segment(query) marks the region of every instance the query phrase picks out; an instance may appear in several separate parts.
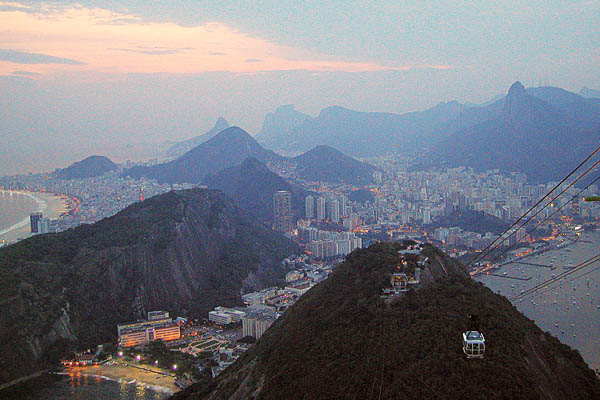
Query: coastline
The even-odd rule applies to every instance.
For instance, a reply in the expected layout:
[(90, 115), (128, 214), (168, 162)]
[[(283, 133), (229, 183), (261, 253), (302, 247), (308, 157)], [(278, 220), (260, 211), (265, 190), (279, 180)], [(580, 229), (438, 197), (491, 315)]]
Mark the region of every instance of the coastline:
[(147, 370), (142, 370), (137, 368), (121, 365), (96, 365), (98, 366), (78, 367), (70, 367), (61, 372), (55, 374), (74, 377), (78, 375), (93, 377), (100, 379), (104, 379), (129, 384), (141, 384), (148, 388), (157, 392), (161, 392), (170, 395), (180, 390), (175, 384), (175, 378), (170, 376), (166, 376), (161, 373), (154, 373)]
[[(11, 191), (7, 190), (1, 192), (8, 193), (19, 194), (35, 199), (37, 206), (29, 212), (42, 212), (46, 218), (55, 219), (60, 218), (69, 211), (69, 203), (65, 198), (46, 192), (16, 191)], [(4, 241), (8, 243), (14, 243), (20, 239), (24, 239), (31, 236), (29, 225), (29, 214), (20, 221), (4, 229), (0, 230), (0, 242)]]

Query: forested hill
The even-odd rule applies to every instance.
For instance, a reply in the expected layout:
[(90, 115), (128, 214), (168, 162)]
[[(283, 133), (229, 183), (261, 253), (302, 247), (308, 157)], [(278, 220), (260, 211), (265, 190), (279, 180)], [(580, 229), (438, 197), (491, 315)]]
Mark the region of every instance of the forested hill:
[(57, 234), (38, 235), (0, 250), (0, 355), (0, 382), (16, 378), (42, 366), (69, 347), (95, 345), (116, 339), (116, 325), (143, 317), (144, 312), (159, 309), (194, 318), (203, 318), (214, 305), (240, 305), (240, 290), (255, 290), (277, 282), (285, 275), (280, 261), (297, 249), (295, 244), (246, 214), (220, 191), (194, 189), (163, 194), (132, 205), (115, 215), (92, 225), (85, 225)]
[(318, 181), (334, 183), (344, 183), (357, 185), (366, 185), (373, 182), (373, 174), (377, 169), (373, 166), (367, 163), (359, 161), (329, 146), (323, 145), (319, 145), (307, 152), (292, 159), (295, 164), (294, 174), (299, 178), (311, 181)]
[(124, 171), (123, 175), (135, 178), (144, 177), (155, 179), (162, 183), (200, 183), (209, 175), (214, 174), (224, 169), (241, 164), (247, 157), (253, 157), (264, 162), (282, 159), (279, 155), (262, 147), (256, 140), (245, 131), (238, 127), (233, 126), (221, 131), (213, 137), (190, 150), (182, 156), (172, 161), (152, 166), (137, 166)]
[[(509, 301), (468, 277), (462, 270), (462, 266), (431, 246), (424, 248), (423, 255), (429, 258), (424, 273), (426, 285), (391, 302), (380, 299), (381, 288), (389, 285), (389, 277), (399, 263), (398, 244), (377, 244), (350, 254), (328, 279), (308, 292), (271, 327), (252, 349), (213, 381), (207, 380), (175, 395), (174, 399), (339, 399), (343, 398), (420, 399), (583, 399), (600, 398), (600, 383), (578, 353), (543, 331), (515, 309)], [(467, 329), (466, 316), (471, 313), (479, 314), (481, 331), (486, 335), (487, 352), (484, 359), (466, 359), (461, 346), (461, 333)]]
[(242, 208), (268, 225), (273, 224), (273, 194), (277, 191), (284, 190), (291, 192), (291, 206), (294, 217), (293, 223), (299, 218), (304, 217), (305, 197), (312, 193), (295, 184), (289, 183), (280, 176), (273, 172), (264, 164), (254, 158), (248, 158), (239, 166), (228, 168), (206, 178), (204, 182), (209, 188), (221, 190), (234, 200)]
[(439, 227), (453, 227), (457, 226), (466, 231), (475, 232), (479, 233), (483, 235), (489, 232), (498, 235), (505, 231), (510, 225), (498, 218), (482, 211), (470, 210), (456, 210), (449, 214), (438, 217), (432, 224), (428, 225), (428, 229), (435, 229)]
[(90, 156), (63, 169), (59, 169), (54, 172), (57, 178), (66, 180), (75, 179), (82, 179), (100, 176), (110, 171), (116, 170), (118, 166), (105, 156)]

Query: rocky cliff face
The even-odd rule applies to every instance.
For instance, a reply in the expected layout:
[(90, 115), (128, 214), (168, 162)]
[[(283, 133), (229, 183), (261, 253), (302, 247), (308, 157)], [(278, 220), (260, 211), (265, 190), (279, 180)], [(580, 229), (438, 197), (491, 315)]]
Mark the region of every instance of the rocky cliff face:
[(37, 236), (0, 251), (0, 271), (4, 280), (3, 287), (8, 295), (0, 307), (0, 350), (3, 354), (2, 364), (10, 362), (19, 365), (14, 369), (1, 368), (2, 380), (7, 380), (28, 371), (50, 353), (61, 353), (55, 347), (71, 342), (81, 345), (91, 345), (116, 340), (116, 324), (141, 318), (148, 310), (165, 309), (177, 315), (204, 317), (214, 305), (238, 305), (240, 293), (256, 289), (275, 282), (284, 275), (279, 261), (296, 250), (295, 245), (246, 214), (221, 192), (197, 189), (179, 192), (171, 192), (133, 205), (116, 215), (92, 225), (84, 226), (58, 234)]

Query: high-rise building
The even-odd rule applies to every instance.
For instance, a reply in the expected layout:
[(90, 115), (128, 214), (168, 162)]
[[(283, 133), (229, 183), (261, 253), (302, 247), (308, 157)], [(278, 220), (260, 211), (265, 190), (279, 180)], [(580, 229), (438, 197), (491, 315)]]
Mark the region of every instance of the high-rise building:
[(346, 213), (347, 209), (347, 199), (345, 195), (343, 193), (339, 198), (340, 207), (339, 208), (341, 217), (346, 217), (349, 215)]
[(321, 197), (318, 197), (316, 201), (316, 207), (317, 205), (316, 212), (317, 210), (316, 215), (318, 220), (324, 220), (325, 218), (325, 210), (326, 202), (325, 198)]
[(308, 195), (310, 196), (306, 196), (305, 201), (305, 217), (308, 219), (313, 219), (315, 216), (315, 204), (313, 196)]
[(431, 210), (429, 209), (424, 209), (423, 212), (423, 220), (422, 218), (423, 224), (430, 224), (431, 222)]
[(274, 230), (281, 232), (290, 232), (292, 229), (291, 199), (291, 193), (288, 191), (279, 191), (274, 193), (273, 198)]
[(43, 233), (41, 234), (48, 233), (49, 233), (49, 221), (51, 221), (47, 218), (40, 218), (38, 222), (38, 233)]
[(339, 202), (336, 200), (334, 200), (330, 202), (329, 207), (329, 217), (330, 221), (334, 223), (338, 223), (340, 219), (339, 210)]
[(37, 212), (35, 213), (31, 213), (30, 216), (30, 225), (31, 233), (39, 233), (39, 222), (42, 218), (43, 217), (41, 212)]

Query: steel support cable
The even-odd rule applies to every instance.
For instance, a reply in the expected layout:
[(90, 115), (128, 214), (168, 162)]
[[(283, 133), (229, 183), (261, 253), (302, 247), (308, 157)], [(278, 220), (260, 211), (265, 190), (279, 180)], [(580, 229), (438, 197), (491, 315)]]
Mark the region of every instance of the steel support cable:
[[(542, 290), (535, 293), (537, 295), (541, 295), (555, 289), (561, 285), (564, 284), (577, 280), (594, 272), (600, 270), (600, 267), (596, 267), (577, 276), (566, 279), (564, 281), (556, 282), (558, 285), (553, 286), (544, 288), (546, 290)], [(596, 260), (595, 262), (596, 262), (600, 261), (600, 260)]]
[(574, 268), (559, 274), (552, 278), (538, 284), (528, 289), (522, 293), (515, 295), (511, 300), (522, 298), (527, 296), (530, 294), (555, 282), (559, 282), (563, 278), (580, 270), (586, 267), (592, 263), (600, 260), (600, 254), (597, 254), (574, 267)]
[[(500, 245), (514, 235), (517, 231), (528, 223), (551, 204), (568, 190), (575, 184), (600, 164), (600, 160), (598, 160), (589, 168), (581, 175), (570, 184), (564, 189), (555, 197), (553, 198), (531, 216), (522, 224), (509, 235), (500, 241), (495, 247), (491, 249), (486, 252), (490, 247), (500, 239), (503, 235), (509, 231), (520, 221), (534, 208), (539, 204), (539, 202), (531, 208), (516, 221), (495, 240), (488, 246), (477, 256), (467, 265), (467, 267), (471, 265), (474, 260), (479, 257), (484, 257), (488, 255), (493, 251), (500, 247)], [(550, 193), (555, 190), (553, 188), (552, 191), (548, 193)]]
[[(545, 218), (536, 225), (533, 228), (526, 232), (526, 235), (532, 232), (545, 222), (551, 218), (559, 212), (571, 202), (576, 198), (580, 196), (582, 192), (583, 192), (590, 186), (599, 180), (600, 180), (600, 174), (597, 178), (590, 182), (587, 186), (582, 189), (570, 199), (561, 206), (556, 209), (552, 214)], [(519, 242), (515, 242), (515, 243), (511, 245), (499, 254), (492, 259), (489, 263), (492, 264), (507, 252), (516, 246)], [(506, 268), (506, 270), (510, 270), (514, 266)]]
[[(382, 358), (383, 356), (383, 342), (384, 344), (383, 337), (383, 327), (385, 319), (384, 310), (383, 308), (381, 311), (381, 322), (380, 331), (379, 346), (381, 346), (382, 352)], [(377, 374), (372, 381), (371, 388), (369, 395), (369, 400), (371, 399), (377, 378)]]
[[(381, 374), (379, 392), (378, 400), (381, 400), (384, 376), (385, 364), (385, 339), (382, 353), (382, 361)], [(384, 338), (385, 336), (385, 328), (383, 324), (382, 325), (382, 331)]]
[(533, 291), (526, 294), (524, 292), (521, 297), (515, 298), (515, 300), (521, 301), (526, 298), (532, 296), (541, 295), (549, 291), (561, 286), (563, 283), (567, 283), (580, 278), (589, 274), (590, 273), (600, 269), (600, 267), (595, 268), (591, 270), (585, 272), (580, 275), (567, 279), (570, 275), (575, 273), (580, 271), (585, 268), (595, 263), (600, 262), (600, 258), (596, 258), (595, 260), (592, 260), (585, 265), (575, 271), (570, 272), (570, 274), (565, 276), (562, 276), (560, 280), (553, 281)]
[(598, 147), (583, 161), (564, 178), (550, 191), (543, 197), (508, 228), (494, 241), (483, 250), (480, 254), (475, 256), (467, 265), (467, 267), (477, 260), (481, 255), (485, 251), (492, 246), (492, 245), (517, 224), (528, 214), (534, 209), (548, 197), (569, 178), (590, 159), (597, 153), (600, 151), (600, 147)]
[(579, 264), (572, 269), (566, 271), (552, 278), (540, 283), (529, 289), (520, 294), (516, 295), (509, 299), (512, 301), (521, 299), (530, 295), (554, 283), (558, 282), (565, 277), (577, 272), (586, 267), (596, 262), (600, 261), (600, 253), (592, 257)]

